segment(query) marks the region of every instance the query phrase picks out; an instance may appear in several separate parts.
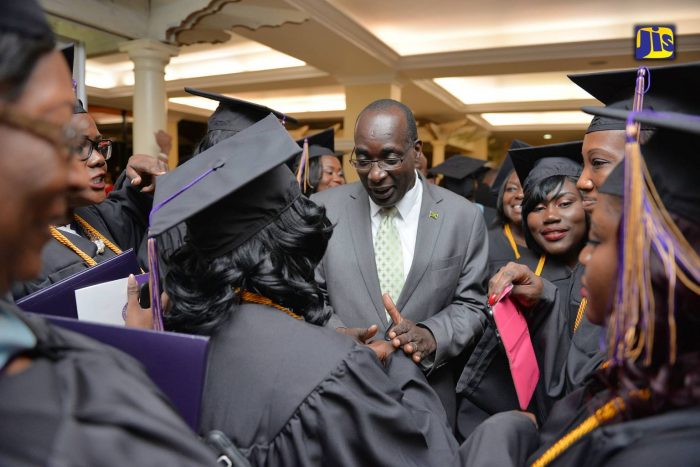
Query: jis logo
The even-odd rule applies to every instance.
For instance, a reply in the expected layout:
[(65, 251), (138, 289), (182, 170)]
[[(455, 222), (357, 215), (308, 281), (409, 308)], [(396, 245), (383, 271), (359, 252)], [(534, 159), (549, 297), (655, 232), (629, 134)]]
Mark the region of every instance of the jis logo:
[(637, 60), (658, 59), (670, 60), (675, 58), (675, 26), (669, 25), (646, 25), (644, 26), (635, 26), (635, 57)]

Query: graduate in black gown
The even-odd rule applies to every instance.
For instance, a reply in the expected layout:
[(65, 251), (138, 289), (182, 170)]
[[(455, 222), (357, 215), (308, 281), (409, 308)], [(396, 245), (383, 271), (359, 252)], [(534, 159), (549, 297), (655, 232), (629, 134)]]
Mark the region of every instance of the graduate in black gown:
[(296, 141), (303, 149), (305, 142), (308, 150), (297, 158), (294, 165), (294, 170), (303, 192), (307, 196), (342, 185), (346, 184), (342, 164), (342, 152), (335, 151), (333, 127)]
[[(539, 303), (527, 314), (533, 343), (540, 367), (540, 381), (534, 397), (534, 409), (540, 421), (545, 420), (553, 402), (580, 386), (601, 363), (604, 357), (599, 348), (601, 328), (589, 322), (585, 315), (587, 300), (581, 296), (581, 278), (584, 270), (577, 258), (587, 238), (588, 220), (582, 204), (582, 197), (575, 184), (581, 172), (581, 141), (514, 150), (511, 154), (515, 168), (523, 182), (525, 195), (522, 212), (527, 245), (544, 260), (544, 266), (528, 272), (544, 279), (547, 299)], [(515, 273), (524, 267), (511, 263), (505, 267), (491, 280), (489, 294), (493, 294), (504, 283), (511, 282)]]
[[(164, 314), (165, 329), (211, 336), (201, 430), (221, 429), (254, 465), (448, 465), (456, 461), (457, 445), (449, 427), (444, 409), (419, 369), (401, 352), (394, 353), (390, 343), (382, 339), (369, 346), (359, 344), (350, 337), (322, 326), (329, 317), (313, 275), (314, 268), (321, 259), (332, 230), (323, 209), (303, 196), (292, 172), (283, 163), (301, 150), (273, 115), (220, 142), (158, 180), (151, 234), (155, 236), (186, 220), (188, 240), (170, 259), (164, 286), (172, 306)], [(402, 319), (393, 308), (394, 320)]]
[[(540, 309), (527, 314), (533, 344), (542, 375), (529, 409), (543, 422), (553, 402), (581, 383), (582, 379), (600, 364), (601, 356), (595, 356), (598, 349), (598, 328), (586, 322), (583, 313), (586, 306), (580, 295), (582, 269), (577, 258), (587, 235), (587, 218), (582, 206), (581, 195), (575, 187), (576, 180), (581, 170), (580, 142), (535, 147), (512, 149), (510, 153), (518, 178), (523, 181), (524, 193), (522, 201), (522, 230), (532, 256), (538, 259), (527, 264), (509, 262), (492, 277), (489, 294), (493, 295), (493, 284), (509, 280), (513, 270), (525, 270), (546, 280), (549, 292), (556, 296), (556, 304), (548, 302), (549, 308), (540, 303)], [(461, 396), (458, 420), (458, 433), (461, 439), (468, 437), (477, 425), (492, 414), (519, 408), (505, 352), (495, 337), (493, 326), (489, 323), (483, 337), (472, 354), (458, 382), (457, 391)]]
[(501, 267), (511, 261), (524, 264), (534, 270), (537, 266), (539, 258), (527, 246), (523, 229), (522, 214), (523, 189), (510, 157), (510, 150), (529, 147), (526, 143), (514, 139), (494, 182), (493, 192), (497, 193), (496, 218), (488, 230), (489, 240), (489, 277), (493, 276)]
[(484, 166), (487, 161), (462, 155), (455, 155), (427, 171), (432, 176), (440, 174), (444, 175), (441, 186), (475, 203), (483, 214), (487, 226), (491, 225), (496, 218), (495, 199), (490, 192), (490, 188), (480, 180), (488, 169)]
[[(592, 321), (607, 323), (607, 349), (611, 363), (597, 372), (595, 380), (555, 404), (548, 420), (540, 431), (512, 429), (507, 422), (517, 414), (506, 414), (484, 426), (478, 434), (481, 454), (491, 457), (498, 465), (571, 466), (620, 466), (697, 465), (700, 458), (700, 397), (697, 390), (700, 379), (700, 319), (697, 312), (700, 307), (700, 192), (697, 186), (700, 165), (694, 163), (700, 143), (699, 116), (646, 111), (633, 118), (658, 129), (641, 151), (635, 140), (637, 129), (632, 125), (625, 162), (616, 168), (601, 187), (593, 213), (589, 244), (580, 255), (586, 269), (584, 282), (590, 303), (586, 313)], [(600, 109), (586, 109), (607, 117), (624, 118), (626, 113)], [(514, 446), (513, 439), (518, 439), (520, 448), (507, 451), (497, 448), (505, 443)], [(690, 98), (695, 113), (700, 109), (700, 102)], [(678, 89), (686, 89), (691, 82), (679, 81)], [(638, 276), (645, 278), (646, 284), (639, 284)]]
[[(38, 317), (26, 316), (12, 304), (2, 299), (0, 306), (0, 466), (168, 465), (183, 466), (215, 465), (215, 458), (197, 439), (162, 394), (147, 377), (141, 366), (128, 356), (77, 334), (54, 328)], [(66, 194), (68, 189), (78, 189), (83, 186), (71, 180), (72, 149), (76, 142), (64, 129), (70, 121), (73, 98), (69, 71), (59, 52), (55, 51), (53, 35), (39, 6), (32, 0), (5, 3), (0, 21), (0, 193), (4, 200), (0, 222), (0, 296), (5, 295), (14, 281), (30, 279), (39, 272), (41, 247), (48, 239), (48, 226), (66, 216)]]
[(80, 162), (73, 165), (76, 175), (86, 178), (84, 189), (71, 191), (68, 198), (69, 206), (73, 211), (70, 221), (67, 225), (50, 227), (52, 239), (46, 244), (42, 253), (42, 270), (38, 277), (31, 281), (14, 284), (12, 291), (15, 300), (39, 290), (97, 264), (112, 258), (128, 249), (133, 249), (142, 268), (147, 268), (146, 249), (141, 247), (146, 234), (155, 176), (163, 173), (168, 168), (157, 159), (144, 155), (133, 155), (129, 160), (126, 168), (115, 184), (115, 188), (108, 196), (104, 190), (104, 177), (112, 150), (112, 142), (102, 138), (93, 119), (85, 110), (81, 102), (77, 99), (71, 124), (80, 132), (79, 153), (75, 156)]

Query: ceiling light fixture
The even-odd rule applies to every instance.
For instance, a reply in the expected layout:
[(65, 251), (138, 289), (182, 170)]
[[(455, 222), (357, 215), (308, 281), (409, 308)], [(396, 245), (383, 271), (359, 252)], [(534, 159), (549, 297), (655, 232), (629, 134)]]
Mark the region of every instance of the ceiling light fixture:
[(565, 72), (546, 72), (544, 73), (533, 73), (485, 76), (435, 78), (434, 82), (467, 105), (491, 103), (549, 101), (580, 99), (590, 99), (590, 95), (585, 91), (572, 83), (567, 77)]
[[(267, 97), (257, 97), (251, 94), (231, 96), (263, 105), (287, 114), (297, 113), (335, 111), (342, 111), (346, 109), (345, 97), (344, 93), (322, 93), (324, 94), (275, 96)], [(194, 97), (177, 97), (169, 98), (169, 102), (212, 111), (216, 109), (218, 103), (209, 99)]]
[(588, 125), (590, 122), (590, 116), (579, 111), (553, 111), (549, 112), (514, 112), (492, 113), (484, 113), (480, 116), (494, 127), (505, 126), (551, 125), (549, 126), (564, 125)]

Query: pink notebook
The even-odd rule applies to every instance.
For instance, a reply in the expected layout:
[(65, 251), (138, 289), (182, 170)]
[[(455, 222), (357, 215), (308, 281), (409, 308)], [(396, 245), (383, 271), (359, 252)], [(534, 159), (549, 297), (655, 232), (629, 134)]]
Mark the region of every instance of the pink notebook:
[(540, 375), (526, 320), (507, 295), (511, 289), (507, 289), (500, 300), (493, 306), (491, 312), (508, 358), (511, 373), (521, 409), (525, 411), (532, 397)]

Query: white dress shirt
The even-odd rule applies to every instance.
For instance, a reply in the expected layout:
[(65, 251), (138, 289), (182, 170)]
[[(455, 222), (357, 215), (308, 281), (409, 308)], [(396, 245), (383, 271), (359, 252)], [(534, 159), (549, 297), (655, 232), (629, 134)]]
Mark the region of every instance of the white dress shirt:
[[(415, 250), (417, 232), (419, 221), (423, 190), (422, 183), (417, 173), (414, 185), (395, 206), (398, 211), (398, 215), (394, 218), (401, 242), (403, 261), (403, 276), (405, 281), (411, 267)], [(382, 207), (378, 206), (370, 197), (369, 201), (370, 205), (371, 227), (373, 242), (376, 237), (382, 218), (381, 212)]]

